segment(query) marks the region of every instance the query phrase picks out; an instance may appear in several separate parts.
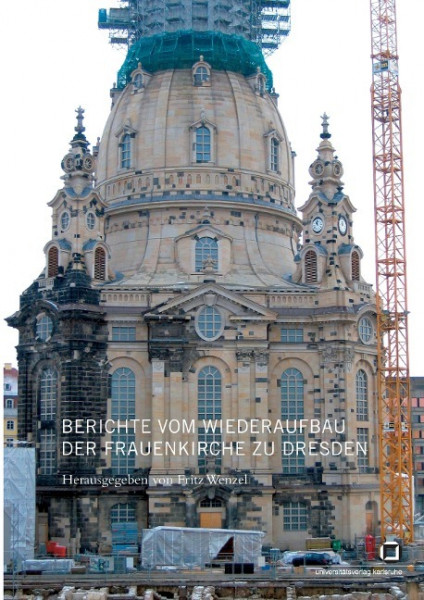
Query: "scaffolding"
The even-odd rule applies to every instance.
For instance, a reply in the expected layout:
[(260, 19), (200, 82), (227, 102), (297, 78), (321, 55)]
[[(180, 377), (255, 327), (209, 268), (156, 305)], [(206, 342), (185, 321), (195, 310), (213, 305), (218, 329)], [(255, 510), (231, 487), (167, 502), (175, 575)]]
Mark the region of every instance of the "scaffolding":
[(199, 60), (200, 56), (215, 69), (241, 73), (246, 76), (254, 74), (258, 69), (266, 76), (266, 87), (270, 90), (273, 84), (272, 73), (266, 64), (262, 53), (256, 44), (236, 35), (227, 35), (217, 32), (180, 31), (140, 39), (130, 47), (125, 61), (118, 73), (117, 88), (122, 89), (130, 82), (131, 74), (137, 67), (140, 62), (145, 70), (152, 73), (162, 70), (176, 68), (191, 68), (193, 64)]
[(203, 566), (218, 561), (226, 562), (258, 564), (262, 549), (262, 542), (264, 535), (262, 531), (244, 530), (193, 528), (160, 526), (152, 529), (143, 531), (141, 556), (143, 568), (148, 569), (163, 567), (191, 568), (197, 566)]
[(24, 448), (13, 447), (4, 449), (4, 566), (14, 573), (21, 569), (22, 561), (34, 558), (35, 529), (35, 450), (31, 448)]
[(193, 30), (199, 32), (213, 31), (242, 37), (257, 44), (267, 56), (277, 49), (283, 39), (289, 34), (291, 25), (290, 16), (290, 0), (122, 0), (119, 8), (99, 9), (98, 28), (109, 30), (110, 42), (114, 45), (122, 45), (130, 47), (136, 42), (143, 38), (166, 33), (172, 33), (184, 30)]

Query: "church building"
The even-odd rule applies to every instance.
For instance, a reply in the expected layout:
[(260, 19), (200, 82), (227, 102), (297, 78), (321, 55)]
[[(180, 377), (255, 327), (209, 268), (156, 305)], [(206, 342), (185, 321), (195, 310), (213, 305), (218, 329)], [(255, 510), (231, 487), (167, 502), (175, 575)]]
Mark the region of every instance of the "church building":
[(277, 108), (278, 96), (262, 51), (271, 45), (264, 22), (290, 8), (287, 0), (262, 2), (254, 15), (263, 31), (259, 40), (244, 0), (127, 1), (124, 8), (101, 13), (101, 24), (112, 23), (117, 10), (144, 11), (138, 32), (129, 31), (129, 51), (111, 93), (112, 107), (102, 135), (92, 149), (84, 133), (84, 109), (78, 108), (75, 134), (61, 163), (63, 185), (49, 204), (52, 215), (52, 235), (44, 247), (45, 269), (21, 295), (19, 309), (7, 322), (19, 330), (19, 438), (34, 445), (37, 456), (37, 544), (53, 540), (76, 552), (87, 550), (109, 553), (121, 543), (122, 530), (137, 531), (162, 525), (262, 530), (266, 546), (303, 550), (307, 538), (329, 536), (349, 545), (358, 536), (378, 533), (378, 503), (375, 298), (371, 287), (361, 276), (362, 251), (354, 239), (353, 204), (343, 187), (343, 164), (336, 154), (326, 114), (311, 136), (311, 164), (308, 171), (298, 164), (297, 177), (310, 177), (310, 197), (295, 199), (294, 160), (289, 134)]

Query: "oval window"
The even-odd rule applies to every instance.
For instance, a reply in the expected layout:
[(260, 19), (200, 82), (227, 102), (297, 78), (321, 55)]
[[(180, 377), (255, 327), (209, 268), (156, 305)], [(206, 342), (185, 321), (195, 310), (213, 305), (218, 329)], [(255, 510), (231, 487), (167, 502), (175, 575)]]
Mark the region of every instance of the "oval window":
[(209, 341), (217, 339), (222, 334), (223, 328), (223, 318), (221, 312), (216, 308), (212, 306), (205, 306), (198, 313), (196, 321), (196, 329), (199, 336), (204, 339)]

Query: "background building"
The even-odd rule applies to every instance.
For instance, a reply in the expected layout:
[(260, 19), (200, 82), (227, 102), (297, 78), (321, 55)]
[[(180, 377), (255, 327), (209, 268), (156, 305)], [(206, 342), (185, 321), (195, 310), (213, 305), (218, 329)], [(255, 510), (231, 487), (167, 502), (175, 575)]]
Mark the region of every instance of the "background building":
[(412, 405), (411, 412), (413, 443), (414, 481), (415, 485), (415, 514), (424, 514), (424, 419), (424, 377), (411, 377), (411, 393)]
[(4, 403), (4, 425), (3, 434), (4, 444), (8, 446), (13, 446), (18, 437), (18, 421), (17, 417), (18, 395), (18, 370), (9, 363), (5, 363), (3, 370)]
[[(136, 524), (138, 529), (160, 525), (221, 527), (264, 530), (268, 544), (299, 549), (309, 536), (332, 536), (349, 543), (358, 535), (377, 531), (378, 482), (376, 474), (375, 320), (373, 291), (361, 276), (362, 251), (353, 238), (353, 204), (343, 190), (343, 167), (330, 140), (328, 117), (324, 115), (317, 153), (310, 167), (311, 195), (298, 200), (300, 216), (295, 209), (294, 158), (287, 132), (277, 108), (278, 97), (263, 55), (239, 13), (244, 3), (217, 14), (220, 3), (203, 3), (214, 16), (214, 32), (193, 24), (182, 31), (173, 18), (164, 19), (159, 32), (136, 34), (112, 92), (112, 109), (102, 137), (91, 153), (84, 133), (83, 110), (78, 108), (75, 134), (62, 163), (64, 184), (50, 203), (53, 217), (52, 237), (45, 246), (46, 269), (21, 296), (20, 309), (8, 322), (19, 330), (19, 436), (37, 447), (37, 477), (38, 543), (53, 539), (75, 550), (99, 549), (104, 553), (120, 543), (115, 524)], [(231, 438), (224, 426), (207, 433), (202, 419), (288, 422), (290, 432), (250, 431)], [(142, 454), (63, 453), (63, 442), (91, 441), (100, 448), (112, 443), (141, 444)], [(283, 454), (292, 443), (360, 443), (368, 452)], [(117, 425), (114, 433), (63, 434), (62, 419), (110, 419)], [(148, 450), (149, 444), (193, 441), (207, 444), (208, 453), (171, 456)], [(196, 421), (196, 433), (163, 431), (156, 424), (163, 420)], [(103, 487), (98, 476), (138, 476), (136, 485)], [(214, 456), (210, 449), (219, 442), (233, 445), (242, 441), (247, 452)], [(144, 434), (136, 428), (117, 428), (120, 421), (151, 419), (152, 431)], [(330, 424), (318, 432), (294, 429), (301, 418)], [(204, 474), (221, 474), (228, 479), (217, 484), (199, 481)], [(87, 477), (87, 485), (71, 485), (70, 476)], [(186, 2), (186, 10), (200, 11), (201, 3)], [(137, 9), (147, 9), (151, 3), (140, 1)]]

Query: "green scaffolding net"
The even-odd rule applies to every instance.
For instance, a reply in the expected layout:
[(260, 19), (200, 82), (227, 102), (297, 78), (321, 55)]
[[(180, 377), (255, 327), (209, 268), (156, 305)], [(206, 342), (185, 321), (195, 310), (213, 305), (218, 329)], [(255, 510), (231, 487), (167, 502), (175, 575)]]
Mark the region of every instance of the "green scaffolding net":
[(271, 90), (273, 83), (272, 73), (266, 64), (262, 52), (256, 44), (239, 36), (223, 34), (218, 32), (199, 32), (190, 30), (163, 34), (142, 38), (136, 42), (130, 47), (125, 61), (118, 73), (117, 85), (120, 90), (129, 83), (131, 74), (140, 62), (145, 70), (152, 73), (167, 69), (180, 69), (191, 68), (193, 64), (199, 60), (200, 55), (210, 64), (213, 69), (230, 71), (240, 73), (246, 76), (256, 73), (258, 67), (265, 76), (267, 89)]

